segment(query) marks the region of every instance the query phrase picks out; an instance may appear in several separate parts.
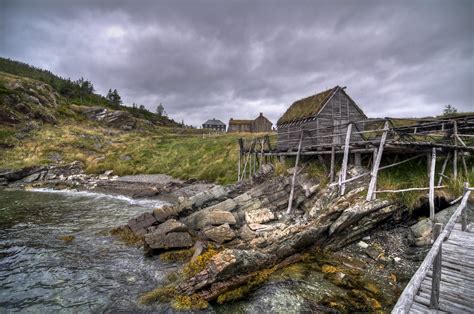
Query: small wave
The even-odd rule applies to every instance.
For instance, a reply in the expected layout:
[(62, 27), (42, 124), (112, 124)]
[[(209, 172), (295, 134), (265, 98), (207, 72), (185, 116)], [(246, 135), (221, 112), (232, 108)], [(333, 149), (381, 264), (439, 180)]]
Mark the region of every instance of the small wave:
[(49, 193), (54, 193), (67, 195), (72, 196), (95, 198), (104, 199), (110, 199), (119, 200), (127, 203), (133, 205), (138, 205), (156, 208), (163, 206), (167, 204), (167, 202), (161, 200), (141, 199), (135, 199), (122, 195), (117, 195), (100, 193), (87, 191), (69, 190), (70, 189), (59, 190), (44, 188), (35, 188), (27, 190), (32, 192)]

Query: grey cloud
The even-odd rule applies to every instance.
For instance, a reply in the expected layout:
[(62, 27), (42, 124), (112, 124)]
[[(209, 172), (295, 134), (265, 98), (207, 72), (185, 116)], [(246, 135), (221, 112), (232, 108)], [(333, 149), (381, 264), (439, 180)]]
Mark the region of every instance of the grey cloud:
[(0, 55), (20, 60), (49, 69), (64, 76), (75, 78), (83, 76), (91, 80), (102, 94), (109, 88), (117, 88), (127, 103), (143, 103), (152, 110), (162, 101), (168, 113), (177, 120), (199, 125), (208, 118), (215, 117), (226, 121), (230, 118), (252, 118), (262, 111), (275, 122), (293, 101), (336, 85), (346, 85), (349, 93), (370, 116), (418, 116), (439, 114), (448, 102), (462, 110), (472, 110), (474, 42), (473, 37), (474, 3), (470, 1), (399, 1), (391, 3), (367, 0), (357, 1), (76, 1), (66, 3), (61, 1), (0, 1), (3, 10), (0, 14)]

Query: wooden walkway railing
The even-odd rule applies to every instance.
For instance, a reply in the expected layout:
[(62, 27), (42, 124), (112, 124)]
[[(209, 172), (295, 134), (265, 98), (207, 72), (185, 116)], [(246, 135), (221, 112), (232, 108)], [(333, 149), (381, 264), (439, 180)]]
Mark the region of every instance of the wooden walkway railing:
[[(450, 283), (446, 283), (447, 287), (439, 288), (444, 285), (445, 280), (444, 276), (452, 278), (452, 271), (443, 268), (445, 261), (443, 254), (443, 244), (447, 240), (446, 244), (451, 246), (449, 239), (458, 219), (462, 217), (461, 231), (466, 231), (467, 225), (467, 215), (466, 206), (472, 189), (465, 182), (463, 196), (461, 202), (442, 231), (442, 224), (436, 223), (433, 232), (434, 243), (424, 260), (405, 288), (398, 301), (394, 307), (391, 313), (428, 312), (467, 312), (474, 311), (474, 294), (473, 287), (463, 287), (458, 285), (457, 288)], [(455, 254), (473, 256), (474, 252), (474, 246), (472, 242), (474, 236), (467, 238), (465, 245), (455, 242), (456, 246), (452, 244), (450, 254)], [(474, 264), (471, 261), (463, 272), (463, 265), (454, 266), (451, 264), (450, 269), (458, 267), (455, 277), (462, 286), (463, 279), (462, 276), (473, 276), (474, 269), (468, 268)], [(456, 289), (454, 299), (451, 293), (448, 300), (442, 302), (440, 307), (440, 293), (447, 293), (447, 289)], [(430, 270), (432, 280), (428, 290), (430, 291), (429, 301), (427, 300), (426, 291), (426, 284)], [(423, 283), (425, 288), (423, 296), (419, 295)], [(452, 264), (452, 256), (448, 259)], [(443, 300), (443, 295), (441, 295), (441, 300)], [(469, 278), (470, 282), (474, 279)]]

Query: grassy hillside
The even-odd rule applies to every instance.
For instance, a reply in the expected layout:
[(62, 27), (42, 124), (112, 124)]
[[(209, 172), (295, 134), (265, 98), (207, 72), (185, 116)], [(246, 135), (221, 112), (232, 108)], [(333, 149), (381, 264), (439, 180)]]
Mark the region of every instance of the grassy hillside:
[(126, 132), (104, 128), (97, 124), (86, 121), (72, 125), (65, 123), (61, 123), (55, 126), (46, 125), (39, 129), (31, 132), (26, 138), (18, 139), (14, 130), (5, 126), (0, 127), (0, 141), (14, 147), (3, 151), (0, 155), (0, 168), (18, 168), (34, 165), (44, 165), (54, 162), (71, 162), (75, 160), (80, 160), (85, 164), (87, 173), (100, 173), (111, 168), (118, 175), (149, 173), (163, 173), (184, 179), (198, 179), (225, 184), (235, 182), (237, 175), (238, 143), (237, 139), (243, 135), (225, 134), (218, 136), (204, 138), (195, 131), (162, 128), (151, 131), (134, 131)]

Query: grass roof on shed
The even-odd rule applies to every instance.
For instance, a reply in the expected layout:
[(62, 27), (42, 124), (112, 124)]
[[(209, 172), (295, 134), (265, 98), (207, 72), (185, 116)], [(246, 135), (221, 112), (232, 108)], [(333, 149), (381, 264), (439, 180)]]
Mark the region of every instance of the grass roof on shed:
[(292, 104), (278, 121), (277, 123), (278, 125), (292, 122), (308, 118), (313, 116), (317, 114), (329, 99), (334, 91), (339, 87), (337, 86), (330, 89), (322, 92), (302, 99), (297, 101)]

